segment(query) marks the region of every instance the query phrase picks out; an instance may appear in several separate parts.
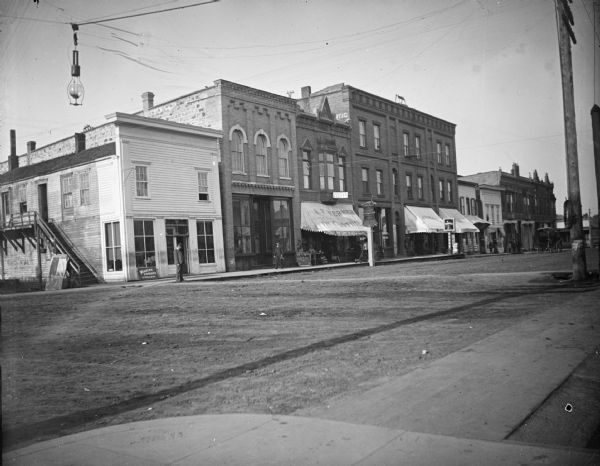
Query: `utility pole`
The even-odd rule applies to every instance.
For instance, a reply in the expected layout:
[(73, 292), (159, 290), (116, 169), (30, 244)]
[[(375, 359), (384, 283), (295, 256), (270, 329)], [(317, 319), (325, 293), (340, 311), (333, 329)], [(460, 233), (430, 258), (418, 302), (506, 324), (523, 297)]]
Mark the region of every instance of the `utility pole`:
[(571, 39), (576, 45), (576, 39), (572, 27), (574, 23), (573, 16), (569, 4), (573, 0), (555, 0), (562, 85), (567, 171), (568, 203), (568, 216), (565, 220), (569, 224), (572, 250), (572, 280), (581, 281), (586, 279), (587, 275), (580, 192), (575, 114), (571, 44)]

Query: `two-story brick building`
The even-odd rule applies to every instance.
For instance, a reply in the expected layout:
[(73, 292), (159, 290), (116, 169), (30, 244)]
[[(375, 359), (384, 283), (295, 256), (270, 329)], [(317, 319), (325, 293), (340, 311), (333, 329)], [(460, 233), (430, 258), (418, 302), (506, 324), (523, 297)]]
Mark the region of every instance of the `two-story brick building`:
[(1, 226), (3, 278), (29, 279), (47, 275), (52, 255), (61, 253), (69, 256), (73, 278), (79, 281), (126, 281), (140, 279), (146, 273), (160, 277), (175, 275), (174, 251), (178, 242), (183, 244), (188, 273), (225, 271), (218, 168), (220, 131), (127, 114), (117, 113), (108, 117), (109, 123), (35, 150), (35, 143), (28, 144), (28, 154), (17, 156), (12, 132), (9, 162), (0, 176), (0, 195), (2, 199)]
[(547, 227), (554, 228), (556, 224), (556, 199), (553, 192), (554, 185), (549, 179), (547, 173), (542, 181), (535, 170), (529, 177), (520, 176), (519, 164), (514, 162), (510, 173), (500, 170), (467, 175), (460, 178), (464, 180), (476, 183), (480, 186), (480, 194), (484, 187), (488, 197), (481, 199), (484, 218), (491, 221), (492, 225), (491, 234), (496, 229), (497, 236), (490, 237), (488, 241), (500, 243), (505, 252), (519, 252), (525, 250), (531, 250), (541, 247), (542, 243), (540, 231)]

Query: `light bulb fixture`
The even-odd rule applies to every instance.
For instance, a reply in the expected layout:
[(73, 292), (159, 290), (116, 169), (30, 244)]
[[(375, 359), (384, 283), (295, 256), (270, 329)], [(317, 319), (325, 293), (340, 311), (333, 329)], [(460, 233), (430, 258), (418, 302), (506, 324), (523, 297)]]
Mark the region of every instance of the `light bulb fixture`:
[(73, 51), (73, 55), (71, 73), (72, 78), (67, 87), (67, 92), (70, 104), (75, 106), (82, 105), (84, 94), (84, 88), (80, 78), (80, 70), (78, 50), (76, 49), (77, 45), (77, 35), (78, 25), (72, 24), (72, 28), (74, 32), (73, 36), (75, 49)]

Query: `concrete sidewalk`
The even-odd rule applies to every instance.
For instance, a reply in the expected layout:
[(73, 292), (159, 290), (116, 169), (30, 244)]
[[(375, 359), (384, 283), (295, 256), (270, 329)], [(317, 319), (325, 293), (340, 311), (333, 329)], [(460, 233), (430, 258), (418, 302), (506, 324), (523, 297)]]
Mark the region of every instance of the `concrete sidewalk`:
[[(329, 406), (304, 410), (293, 416), (242, 414), (210, 415), (154, 420), (109, 427), (64, 437), (40, 443), (2, 455), (4, 464), (11, 465), (205, 465), (398, 465), (526, 465), (541, 464), (570, 465), (600, 465), (600, 451), (509, 442), (507, 437), (559, 387), (582, 361), (589, 357), (600, 357), (600, 315), (597, 304), (600, 300), (600, 288), (591, 291), (573, 296), (571, 309), (551, 307), (522, 322), (402, 376), (383, 381), (378, 386), (363, 393), (346, 395), (330, 401)], [(576, 406), (572, 414), (561, 409), (560, 415), (569, 416), (576, 412), (585, 412), (585, 406)]]

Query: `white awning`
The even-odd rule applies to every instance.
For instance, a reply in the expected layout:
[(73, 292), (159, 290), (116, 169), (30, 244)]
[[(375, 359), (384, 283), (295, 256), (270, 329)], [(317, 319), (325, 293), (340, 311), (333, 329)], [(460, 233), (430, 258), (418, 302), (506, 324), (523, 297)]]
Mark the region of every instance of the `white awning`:
[(301, 229), (307, 231), (323, 233), (336, 236), (350, 236), (367, 235), (369, 228), (364, 226), (361, 220), (354, 211), (351, 204), (345, 204), (327, 205), (315, 202), (301, 202)]
[(491, 225), (491, 223), (475, 215), (465, 215), (465, 216), (469, 221), (475, 225), (479, 224), (484, 225)]
[(479, 232), (479, 229), (462, 214), (456, 209), (444, 208), (439, 207), (440, 215), (443, 219), (448, 218), (454, 218), (454, 227), (456, 233), (466, 233), (470, 232), (474, 233)]
[(445, 232), (443, 220), (437, 215), (433, 209), (427, 207), (405, 206), (404, 210), (405, 216), (405, 230), (407, 234), (418, 233), (441, 233)]

